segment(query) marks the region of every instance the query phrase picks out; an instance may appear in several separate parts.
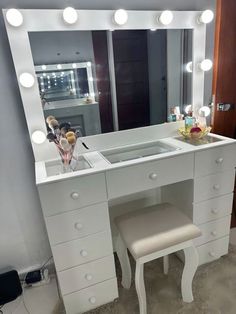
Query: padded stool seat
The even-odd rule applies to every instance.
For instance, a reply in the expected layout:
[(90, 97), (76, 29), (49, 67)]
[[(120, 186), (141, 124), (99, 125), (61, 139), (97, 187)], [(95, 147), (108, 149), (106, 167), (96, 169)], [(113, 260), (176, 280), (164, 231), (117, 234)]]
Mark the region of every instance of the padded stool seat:
[(184, 302), (193, 302), (192, 287), (192, 281), (198, 266), (198, 253), (194, 245), (192, 240), (201, 235), (200, 229), (192, 223), (190, 219), (169, 203), (165, 203), (145, 208), (132, 212), (126, 214), (116, 218), (115, 223), (119, 232), (116, 249), (122, 270), (122, 283), (123, 287), (128, 289), (131, 284), (131, 270), (129, 258), (127, 252), (128, 249), (136, 261), (135, 278), (135, 284), (139, 302), (140, 314), (147, 314), (146, 296), (144, 280), (144, 264), (157, 258), (164, 257), (164, 273), (167, 274), (168, 270), (168, 255), (180, 250), (184, 250), (185, 260), (185, 264), (182, 276), (181, 285), (182, 296)]
[(175, 245), (195, 238), (201, 235), (200, 229), (196, 227), (187, 216), (168, 203), (156, 205), (129, 213), (116, 218), (115, 222), (119, 230), (121, 236), (126, 246), (135, 259), (170, 247)]

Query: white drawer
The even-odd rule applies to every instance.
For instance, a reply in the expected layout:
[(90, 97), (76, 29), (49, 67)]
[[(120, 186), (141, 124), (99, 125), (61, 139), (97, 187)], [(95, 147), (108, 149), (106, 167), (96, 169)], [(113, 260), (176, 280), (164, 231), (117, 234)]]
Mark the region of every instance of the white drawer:
[(106, 173), (108, 194), (110, 199), (138, 192), (155, 188), (161, 186), (193, 178), (193, 169), (194, 163), (193, 158), (193, 154), (185, 154), (185, 155), (169, 158), (164, 159), (152, 162), (148, 162), (140, 164), (133, 166), (125, 167), (121, 169), (111, 170)]
[(107, 203), (100, 203), (81, 209), (45, 218), (50, 242), (52, 245), (68, 241), (102, 231), (110, 228), (109, 220), (109, 216)]
[(199, 265), (207, 263), (217, 259), (224, 255), (226, 255), (228, 252), (229, 241), (229, 237), (226, 237), (219, 239), (200, 246), (198, 247), (197, 248), (199, 255)]
[(45, 216), (49, 216), (54, 215), (59, 213), (77, 209), (85, 206), (97, 203), (107, 200), (105, 179), (105, 175), (103, 173), (80, 177), (59, 182), (42, 185), (39, 186), (39, 194), (42, 206), (43, 211)]
[(236, 145), (234, 144), (232, 145), (227, 145), (215, 148), (209, 149), (199, 152), (195, 153), (195, 176), (201, 176), (211, 174), (222, 171), (224, 171), (232, 169), (236, 166)]
[(112, 241), (111, 237), (110, 230), (106, 230), (108, 231), (101, 232), (93, 235), (54, 246), (52, 246), (52, 250), (55, 264), (57, 271), (61, 271), (73, 267), (107, 256), (113, 253), (112, 245)]
[(231, 214), (232, 210), (233, 197), (233, 193), (226, 195), (197, 203), (193, 204), (193, 223), (198, 225), (199, 224), (205, 223), (210, 221), (215, 220), (220, 218)]
[(197, 202), (205, 200), (219, 196), (227, 194), (232, 193), (234, 188), (235, 172), (234, 170), (230, 170), (232, 171), (227, 171), (208, 176), (197, 178), (194, 181), (194, 202)]
[(86, 312), (107, 303), (111, 302), (117, 298), (118, 296), (117, 281), (115, 277), (114, 279), (108, 280), (104, 282), (90, 287), (63, 297), (65, 308), (67, 314), (77, 314)]
[(198, 246), (203, 244), (223, 237), (229, 235), (230, 229), (231, 215), (200, 225), (198, 225), (202, 233), (202, 235), (194, 240), (194, 245)]
[(72, 268), (58, 273), (58, 277), (60, 285), (62, 295), (69, 294), (88, 287), (93, 285), (104, 281), (116, 277), (114, 259), (113, 254), (104, 258)]

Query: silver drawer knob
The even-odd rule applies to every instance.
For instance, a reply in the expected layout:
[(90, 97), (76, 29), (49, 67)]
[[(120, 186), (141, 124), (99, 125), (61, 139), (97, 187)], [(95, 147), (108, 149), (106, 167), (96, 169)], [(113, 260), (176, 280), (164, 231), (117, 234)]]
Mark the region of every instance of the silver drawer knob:
[(89, 301), (91, 304), (95, 304), (96, 302), (96, 298), (95, 297), (91, 297), (90, 296)]
[(86, 257), (88, 254), (89, 253), (85, 250), (81, 250), (80, 254), (82, 257)]
[(211, 257), (215, 257), (216, 256), (215, 252), (209, 252), (209, 256)]
[(216, 231), (212, 231), (211, 234), (212, 236), (216, 236), (217, 234), (217, 232)]
[(213, 184), (213, 189), (215, 190), (219, 190), (220, 189), (220, 185), (219, 184), (215, 184), (214, 186)]
[(211, 213), (216, 215), (217, 213), (218, 215), (219, 211), (218, 209), (213, 209), (212, 208)]
[(157, 175), (156, 173), (151, 173), (150, 175), (149, 173), (149, 178), (152, 180), (156, 180), (158, 176)]
[(91, 281), (93, 278), (91, 274), (87, 274), (86, 273), (85, 278), (87, 281)]
[(223, 158), (219, 158), (215, 160), (216, 164), (222, 164), (224, 159)]
[(74, 227), (76, 228), (74, 229), (80, 230), (84, 227), (83, 226), (81, 223), (77, 222), (78, 223), (75, 223)]
[(73, 200), (77, 200), (79, 198), (79, 194), (77, 192), (73, 192), (71, 193), (71, 197)]

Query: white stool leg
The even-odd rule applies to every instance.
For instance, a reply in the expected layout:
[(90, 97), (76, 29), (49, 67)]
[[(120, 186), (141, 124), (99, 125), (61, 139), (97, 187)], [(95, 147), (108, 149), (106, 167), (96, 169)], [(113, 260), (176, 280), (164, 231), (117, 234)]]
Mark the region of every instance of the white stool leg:
[(144, 280), (144, 276), (143, 272), (144, 268), (144, 264), (140, 263), (137, 259), (136, 263), (135, 278), (135, 284), (138, 297), (139, 303), (140, 314), (147, 314), (146, 298), (146, 294)]
[(122, 272), (122, 285), (125, 289), (129, 289), (131, 285), (131, 268), (129, 259), (127, 249), (120, 235), (119, 234), (117, 241), (117, 245), (116, 249), (119, 260), (121, 266)]
[(167, 255), (163, 257), (163, 270), (164, 274), (166, 274), (167, 276), (169, 269), (169, 256)]
[(198, 266), (199, 262), (199, 258), (198, 253), (195, 247), (193, 246), (184, 249), (185, 259), (185, 263), (183, 272), (182, 277), (181, 285), (182, 295), (183, 301), (189, 303), (193, 301), (192, 286), (192, 281)]

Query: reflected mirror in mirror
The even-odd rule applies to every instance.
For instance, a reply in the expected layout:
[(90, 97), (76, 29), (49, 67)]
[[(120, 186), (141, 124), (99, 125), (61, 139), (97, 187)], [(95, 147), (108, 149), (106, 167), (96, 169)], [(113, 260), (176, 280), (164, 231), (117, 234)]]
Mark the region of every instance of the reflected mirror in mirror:
[[(192, 46), (192, 30), (171, 29), (169, 30), (128, 30), (106, 31), (68, 31), (46, 32), (31, 32), (29, 36), (35, 69), (38, 81), (39, 91), (45, 118), (50, 115), (55, 116), (59, 123), (68, 122), (84, 136), (153, 125), (169, 121), (174, 121), (183, 118), (186, 106), (192, 104), (192, 76), (190, 63), (193, 57)], [(115, 85), (115, 95), (112, 91), (111, 85)]]

